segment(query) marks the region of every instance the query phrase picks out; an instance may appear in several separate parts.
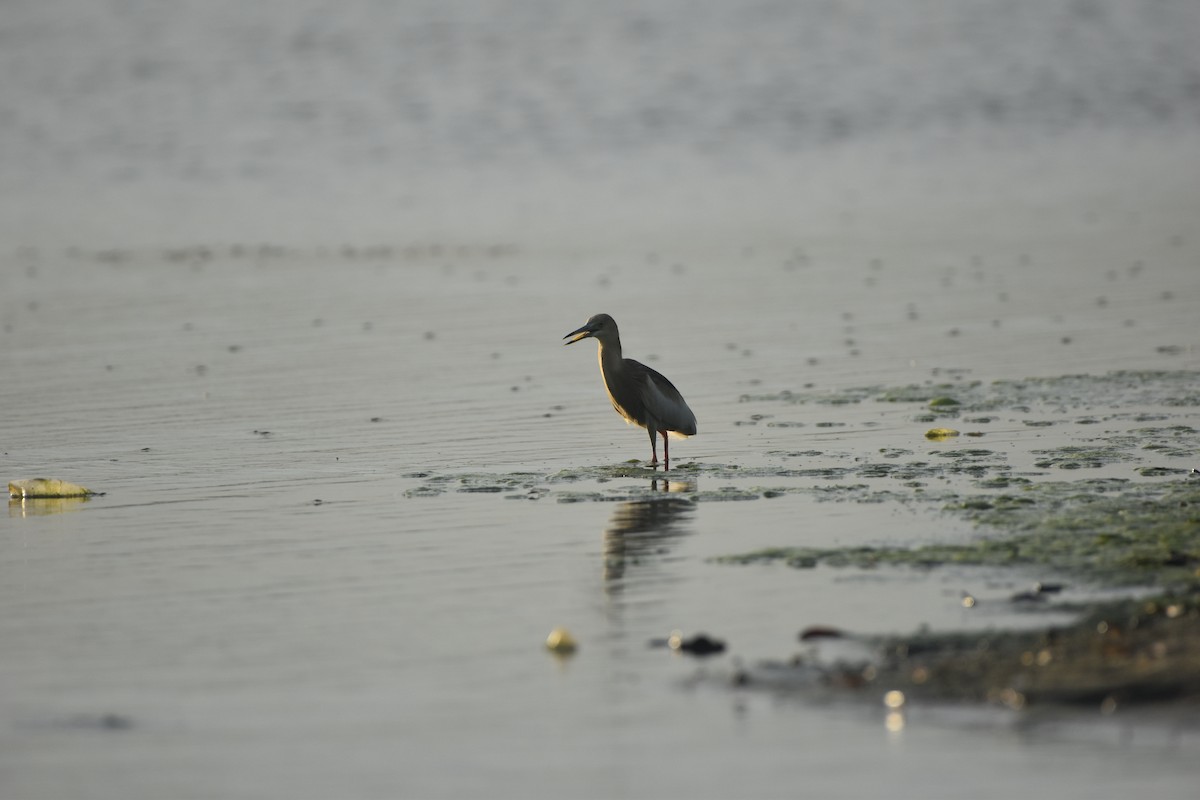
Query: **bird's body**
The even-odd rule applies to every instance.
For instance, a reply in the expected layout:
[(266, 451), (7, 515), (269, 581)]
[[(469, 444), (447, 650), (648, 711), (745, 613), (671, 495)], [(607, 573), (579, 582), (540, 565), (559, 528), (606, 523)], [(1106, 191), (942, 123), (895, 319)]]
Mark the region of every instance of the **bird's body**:
[(609, 398), (617, 412), (629, 423), (638, 425), (647, 429), (652, 445), (652, 464), (657, 464), (657, 435), (662, 434), (664, 446), (664, 467), (669, 468), (668, 436), (685, 437), (697, 434), (695, 416), (675, 386), (659, 372), (635, 360), (623, 357), (618, 328), (614, 320), (608, 314), (599, 314), (590, 318), (584, 326), (564, 336), (570, 344), (585, 338), (596, 338), (599, 343), (598, 356), (600, 368)]

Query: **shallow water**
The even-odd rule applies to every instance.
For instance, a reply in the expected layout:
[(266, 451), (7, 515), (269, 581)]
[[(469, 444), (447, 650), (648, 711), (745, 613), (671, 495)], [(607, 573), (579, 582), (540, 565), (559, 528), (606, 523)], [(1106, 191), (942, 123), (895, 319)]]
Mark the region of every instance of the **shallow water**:
[[(895, 450), (992, 449), (1010, 470), (1064, 479), (1036, 453), (1147, 425), (1200, 424), (1195, 408), (1143, 396), (1034, 403), (959, 427), (984, 436), (931, 444), (922, 404), (819, 402), (856, 387), (981, 381), (1121, 370), (1195, 370), (1200, 282), (1194, 97), (1117, 59), (1107, 74), (1160, 89), (1166, 122), (1121, 106), (1083, 65), (1094, 49), (1027, 45), (1103, 110), (1091, 123), (1056, 119), (1039, 94), (998, 125), (969, 100), (965, 141), (946, 97), (982, 97), (1007, 83), (993, 72), (956, 73), (897, 118), (856, 112), (859, 125), (834, 142), (800, 124), (780, 143), (780, 117), (706, 147), (743, 109), (739, 90), (787, 79), (789, 43), (766, 38), (761, 77), (731, 69), (707, 107), (670, 92), (695, 138), (650, 127), (576, 127), (568, 111), (631, 83), (622, 55), (650, 58), (669, 14), (635, 24), (630, 8), (601, 18), (593, 69), (574, 81), (513, 56), (526, 51), (516, 22), (432, 7), (413, 13), (445, 36), (447, 52), (402, 51), (455, 67), (429, 94), (432, 109), (390, 129), (428, 144), (433, 160), (411, 165), (356, 116), (396, 71), (389, 35), (364, 5), (326, 25), (283, 4), (262, 20), (241, 17), (241, 6), (187, 5), (186, 25), (146, 9), (151, 34), (126, 25), (129, 6), (89, 25), (28, 8), (6, 23), (10, 41), (79, 47), (62, 82), (23, 44), (4, 98), (60, 133), (9, 140), (0, 278), (2, 453), (8, 479), (52, 475), (106, 493), (85, 502), (11, 504), (0, 522), (0, 794), (13, 797), (754, 796), (955, 796), (1189, 794), (1200, 734), (1169, 709), (1101, 717), (1098, 710), (1017, 715), (997, 709), (908, 708), (898, 732), (878, 698), (735, 691), (719, 681), (736, 663), (790, 657), (803, 627), (829, 624), (864, 633), (1047, 624), (1071, 618), (1067, 611), (1019, 612), (1005, 598), (1046, 575), (961, 568), (906, 571), (720, 565), (711, 558), (765, 547), (961, 541), (975, 532), (931, 505), (823, 500), (816, 489)], [(622, 425), (605, 400), (590, 343), (563, 349), (560, 337), (600, 310), (620, 321), (626, 352), (669, 374), (698, 415), (700, 435), (674, 443), (671, 484), (624, 463), (647, 456), (645, 432)], [(480, 82), (489, 57), (455, 37), (491, 42), (505, 67), (548, 93), (531, 106), (563, 148), (533, 159), (521, 127), (478, 142), (461, 88)], [(1101, 4), (1109, 18), (1083, 26), (1162, 43), (1162, 64), (1191, 69), (1190, 4), (1163, 5), (1161, 20)], [(868, 110), (891, 84), (890, 64), (920, 64), (904, 36), (887, 40), (890, 60), (849, 76), (844, 92)], [(675, 629), (725, 638), (730, 652), (702, 663), (647, 646)], [(564, 65), (578, 43), (572, 18), (555, 17), (527, 52)], [(174, 89), (209, 99), (208, 114), (178, 109), (155, 118), (162, 140), (141, 140), (153, 100)], [(1142, 481), (1138, 467), (1197, 467), (1185, 456), (1148, 452), (1085, 472)], [(716, 58), (742, 52), (720, 13), (690, 20)], [(131, 116), (89, 114), (62, 101), (95, 89)], [(581, 642), (577, 655), (560, 661), (541, 644), (561, 624)], [(217, 92), (228, 71), (273, 87), (268, 113), (248, 113), (263, 86), (245, 79)], [(293, 72), (259, 73), (251, 33)], [(863, 33), (829, 8), (831, 36), (849, 46)], [(752, 38), (779, 28), (751, 13), (734, 29)], [(968, 475), (931, 477), (928, 490), (965, 488)], [(1062, 605), (1095, 596), (1095, 587), (1068, 584)], [(1034, 3), (1010, 25), (1042, 31)], [(128, 50), (87, 50), (87, 30)], [(680, 81), (709, 76), (701, 61), (684, 61)], [(817, 396), (803, 405), (764, 398), (784, 391)], [(935, 36), (937, 57), (957, 64), (956, 48)], [(357, 58), (345, 30), (373, 41)]]
[[(49, 515), (15, 503), (4, 522), (5, 686), (2, 715), (6, 771), (13, 796), (71, 795), (82, 782), (123, 796), (408, 795), (553, 794), (562, 796), (770, 793), (797, 782), (836, 797), (937, 779), (938, 787), (993, 781), (998, 796), (1074, 772), (1108, 793), (1144, 781), (1185, 781), (1197, 742), (1194, 729), (1143, 721), (1081, 744), (1071, 725), (1011, 734), (1012, 720), (997, 711), (939, 717), (916, 709), (904, 734), (888, 733), (876, 702), (826, 704), (687, 686), (698, 669), (722, 672), (736, 659), (782, 658), (797, 650), (796, 632), (816, 623), (874, 632), (1053, 623), (1069, 616), (1012, 611), (1006, 596), (1041, 576), (950, 568), (929, 573), (722, 566), (707, 559), (766, 546), (920, 542), (970, 534), (932, 510), (885, 503), (819, 502), (804, 494), (762, 499), (760, 488), (837, 484), (795, 472), (879, 460), (884, 447), (934, 451), (909, 405), (791, 405), (743, 400), (748, 389), (799, 385), (788, 374), (823, 385), (822, 372), (764, 338), (740, 335), (750, 354), (730, 350), (719, 333), (668, 334), (652, 349), (639, 331), (659, 325), (654, 316), (628, 327), (631, 354), (656, 350), (701, 417), (701, 436), (676, 444), (672, 486), (589, 466), (644, 456), (646, 441), (607, 409), (592, 355), (557, 343), (579, 318), (538, 308), (556, 291), (556, 272), (531, 255), (505, 260), (464, 256), (454, 271), (419, 263), (344, 264), (333, 256), (241, 262), (222, 256), (199, 266), (165, 264), (158, 253), (138, 253), (119, 266), (69, 257), (13, 279), (24, 302), (10, 312), (3, 401), (12, 412), (4, 456), (12, 477), (49, 473), (108, 493)], [(1010, 454), (1016, 468), (1032, 469), (1032, 448), (1072, 441), (1088, 426), (992, 426), (978, 443)], [(675, 628), (726, 637), (732, 652), (703, 667), (646, 646)], [(577, 656), (559, 663), (540, 644), (555, 625), (566, 625), (582, 644)], [(722, 317), (735, 327), (792, 325), (786, 312), (730, 310)], [(1181, 357), (1152, 353), (1152, 333), (1138, 354), (1112, 366), (1175, 366)], [(1185, 322), (1162, 314), (1139, 325), (1166, 337)], [(859, 345), (866, 360), (885, 337), (864, 322)], [(684, 490), (677, 505), (647, 500), (651, 488)], [(914, 321), (909, 348), (940, 336)], [(721, 493), (742, 488), (760, 499), (720, 503)], [(1030, 411), (1039, 419), (1107, 411)], [(1090, 595), (1086, 587), (1069, 587), (1064, 603)], [(1031, 371), (1054, 369), (1030, 349)], [(128, 721), (128, 729), (105, 726), (106, 713)], [(959, 602), (964, 591), (981, 600), (970, 612)], [(862, 762), (882, 765), (870, 778), (854, 767)], [(510, 284), (477, 270), (517, 274)], [(969, 346), (953, 364), (975, 363)], [(736, 754), (736, 765), (703, 754)], [(136, 286), (136, 313), (123, 312)]]

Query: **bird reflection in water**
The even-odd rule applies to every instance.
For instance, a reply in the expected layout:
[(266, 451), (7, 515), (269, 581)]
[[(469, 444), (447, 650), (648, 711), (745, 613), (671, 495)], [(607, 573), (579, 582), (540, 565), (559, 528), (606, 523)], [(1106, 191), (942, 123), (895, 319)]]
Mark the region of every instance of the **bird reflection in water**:
[(652, 497), (623, 502), (618, 505), (604, 533), (604, 576), (607, 591), (611, 592), (620, 590), (627, 565), (641, 563), (645, 560), (661, 556), (668, 551), (671, 542), (687, 533), (684, 524), (694, 511), (695, 503), (687, 497), (695, 491), (695, 483), (690, 481), (672, 481), (656, 479), (651, 481)]

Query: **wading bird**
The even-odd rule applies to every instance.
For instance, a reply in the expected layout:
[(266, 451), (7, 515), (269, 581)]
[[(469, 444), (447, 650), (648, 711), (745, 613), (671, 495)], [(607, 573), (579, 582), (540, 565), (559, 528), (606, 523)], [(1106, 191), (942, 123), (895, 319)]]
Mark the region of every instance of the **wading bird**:
[(696, 418), (680, 393), (668, 379), (657, 371), (635, 360), (622, 357), (622, 348), (616, 322), (608, 314), (598, 314), (591, 317), (584, 326), (564, 336), (565, 344), (571, 344), (586, 338), (596, 338), (599, 344), (598, 353), (600, 367), (610, 401), (618, 413), (629, 423), (636, 424), (647, 429), (652, 447), (652, 466), (657, 464), (657, 434), (662, 434), (664, 446), (664, 469), (669, 469), (668, 434), (683, 438), (697, 433)]

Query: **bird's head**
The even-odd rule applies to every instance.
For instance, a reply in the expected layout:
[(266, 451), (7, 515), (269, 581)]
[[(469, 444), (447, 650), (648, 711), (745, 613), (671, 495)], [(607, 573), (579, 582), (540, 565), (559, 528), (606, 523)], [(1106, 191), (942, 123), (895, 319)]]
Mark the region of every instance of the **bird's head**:
[(586, 338), (596, 338), (603, 342), (617, 341), (618, 337), (618, 328), (612, 317), (607, 314), (598, 314), (591, 317), (585, 325), (566, 335), (564, 344), (570, 344)]

